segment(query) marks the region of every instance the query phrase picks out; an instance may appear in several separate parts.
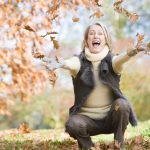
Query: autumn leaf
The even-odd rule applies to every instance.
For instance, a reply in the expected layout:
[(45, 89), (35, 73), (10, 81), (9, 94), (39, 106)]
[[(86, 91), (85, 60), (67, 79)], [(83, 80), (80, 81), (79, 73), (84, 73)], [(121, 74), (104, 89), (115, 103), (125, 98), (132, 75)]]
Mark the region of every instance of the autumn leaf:
[(131, 13), (129, 16), (129, 20), (134, 23), (135, 22), (139, 19), (139, 15), (138, 15), (135, 13)]
[(59, 47), (58, 41), (57, 40), (53, 40), (53, 44), (55, 49), (58, 49)]
[(123, 12), (123, 8), (121, 6), (121, 2), (122, 4), (123, 0), (116, 0), (113, 6), (114, 6), (114, 10), (118, 12), (118, 13), (122, 13)]
[(92, 14), (89, 18), (96, 17), (97, 18), (99, 18), (105, 15), (100, 11), (96, 11), (96, 12)]
[(100, 7), (101, 5), (102, 7), (102, 5), (104, 1), (105, 0), (95, 0), (96, 5)]
[(137, 35), (137, 42), (138, 44), (142, 43), (144, 39), (144, 35), (142, 34), (137, 33), (136, 37)]
[(33, 57), (36, 58), (40, 58), (40, 59), (44, 57), (45, 55), (43, 53), (39, 52), (34, 52), (36, 53), (32, 53)]
[(51, 40), (53, 43), (55, 49), (58, 49), (59, 47), (58, 41), (54, 39), (56, 38), (55, 37), (51, 37), (50, 35)]
[(31, 130), (26, 123), (23, 123), (19, 125), (19, 132), (23, 134), (26, 133), (30, 133), (31, 131)]
[(75, 22), (79, 22), (80, 19), (79, 18), (74, 16), (73, 18), (72, 16), (72, 21)]
[(24, 26), (24, 29), (29, 30), (27, 31), (35, 32), (34, 28), (33, 30), (29, 25), (25, 25), (27, 26)]
[(150, 50), (150, 42), (148, 43), (147, 44), (147, 49)]
[(55, 72), (51, 70), (52, 71), (48, 71), (49, 80), (53, 86), (54, 86), (58, 77), (57, 76)]
[(124, 0), (115, 0), (114, 6), (120, 5), (123, 1)]

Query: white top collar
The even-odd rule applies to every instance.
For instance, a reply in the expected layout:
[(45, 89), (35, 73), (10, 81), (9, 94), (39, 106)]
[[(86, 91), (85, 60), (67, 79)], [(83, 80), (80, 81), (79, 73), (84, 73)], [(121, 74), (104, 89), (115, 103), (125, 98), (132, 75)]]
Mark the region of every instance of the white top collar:
[(108, 55), (109, 49), (107, 45), (106, 44), (104, 48), (101, 52), (97, 53), (91, 53), (89, 49), (90, 48), (85, 48), (85, 55), (88, 60), (92, 62), (101, 61), (105, 56), (106, 58), (107, 53)]

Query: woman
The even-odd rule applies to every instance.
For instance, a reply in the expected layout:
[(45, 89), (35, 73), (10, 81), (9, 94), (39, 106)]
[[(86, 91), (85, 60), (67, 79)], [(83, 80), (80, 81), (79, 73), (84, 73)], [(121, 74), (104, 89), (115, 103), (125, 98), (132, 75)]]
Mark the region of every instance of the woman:
[(70, 109), (70, 115), (68, 120), (65, 125), (66, 129), (70, 136), (77, 140), (79, 148), (82, 149), (87, 150), (94, 146), (90, 136), (101, 134), (105, 134), (114, 133), (115, 147), (118, 148), (124, 148), (124, 133), (129, 122), (130, 122), (132, 126), (137, 126), (137, 120), (132, 108), (129, 102), (123, 95), (119, 87), (120, 76), (123, 65), (126, 62), (133, 56), (144, 49), (140, 48), (126, 51), (117, 56), (113, 56), (111, 51), (112, 47), (111, 39), (106, 28), (102, 24), (96, 23), (88, 27), (85, 32), (83, 44), (83, 50), (79, 56), (75, 56), (65, 61), (61, 67), (69, 70), (72, 77), (74, 89), (75, 99), (74, 105)]

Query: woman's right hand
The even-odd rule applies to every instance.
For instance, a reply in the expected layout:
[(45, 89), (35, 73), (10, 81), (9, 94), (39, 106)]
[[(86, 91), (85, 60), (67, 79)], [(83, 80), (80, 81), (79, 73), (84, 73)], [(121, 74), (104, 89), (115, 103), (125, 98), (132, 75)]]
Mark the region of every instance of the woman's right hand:
[(60, 58), (56, 56), (51, 58), (46, 57), (42, 58), (42, 61), (44, 62), (44, 66), (47, 67), (45, 68), (51, 71), (62, 67), (65, 65), (65, 62), (63, 58)]

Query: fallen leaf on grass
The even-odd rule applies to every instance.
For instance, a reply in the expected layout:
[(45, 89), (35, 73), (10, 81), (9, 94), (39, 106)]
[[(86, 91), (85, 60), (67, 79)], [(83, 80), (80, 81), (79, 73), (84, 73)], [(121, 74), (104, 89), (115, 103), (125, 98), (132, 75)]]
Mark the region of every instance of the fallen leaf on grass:
[(21, 123), (23, 124), (20, 124), (19, 128), (19, 132), (23, 134), (26, 133), (30, 133), (31, 131), (31, 130), (26, 123)]

